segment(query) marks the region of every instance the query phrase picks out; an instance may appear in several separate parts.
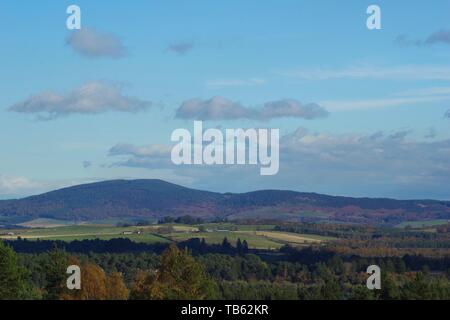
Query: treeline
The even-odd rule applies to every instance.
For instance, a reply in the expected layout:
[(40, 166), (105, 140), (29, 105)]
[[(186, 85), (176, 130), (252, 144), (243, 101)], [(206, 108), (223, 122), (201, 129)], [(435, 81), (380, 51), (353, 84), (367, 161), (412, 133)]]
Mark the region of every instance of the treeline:
[(325, 236), (329, 236), (339, 238), (326, 244), (327, 248), (341, 255), (351, 255), (369, 257), (389, 256), (393, 257), (397, 256), (414, 256), (441, 257), (450, 256), (450, 234), (445, 225), (441, 227), (436, 227), (435, 232), (419, 229), (415, 230), (410, 228), (379, 228), (371, 226), (328, 224), (302, 223), (292, 223), (288, 224), (280, 224), (275, 227), (275, 230), (302, 234), (315, 234)]
[[(316, 246), (295, 248), (287, 245), (277, 250), (267, 250), (249, 249), (247, 242), (239, 239), (235, 244), (224, 238), (221, 244), (207, 244), (204, 239), (194, 238), (176, 244), (180, 249), (187, 250), (194, 256), (203, 256), (209, 254), (217, 254), (234, 257), (251, 254), (268, 263), (274, 264), (284, 262), (299, 263), (308, 266), (318, 263), (327, 263), (336, 259), (354, 266), (356, 271), (363, 271), (368, 265), (375, 264), (385, 267), (389, 271), (400, 273), (410, 271), (420, 271), (425, 268), (437, 272), (446, 272), (450, 267), (450, 255), (423, 256), (419, 254), (389, 255), (389, 248), (383, 247), (377, 256), (377, 247), (360, 249), (368, 254), (355, 255), (355, 248), (359, 242), (348, 242), (343, 246), (341, 242), (324, 247)], [(36, 254), (48, 252), (57, 247), (66, 252), (79, 255), (84, 254), (137, 254), (142, 253), (159, 255), (168, 248), (169, 244), (160, 243), (150, 244), (134, 242), (125, 238), (107, 240), (87, 240), (67, 242), (55, 240), (44, 240), (32, 241), (24, 239), (3, 242), (19, 253), (29, 253)]]
[(342, 224), (329, 224), (307, 223), (279, 223), (275, 226), (275, 230), (280, 231), (296, 233), (311, 234), (334, 237), (342, 239), (350, 239), (369, 240), (381, 238), (394, 239), (414, 238), (423, 241), (427, 240), (432, 241), (442, 240), (446, 241), (450, 240), (450, 227), (447, 225), (436, 227), (436, 232), (428, 232), (421, 230), (415, 230), (408, 227), (404, 229), (400, 228), (386, 227), (376, 227), (368, 225)]
[(278, 224), (274, 227), (276, 231), (281, 231), (294, 233), (307, 234), (311, 234), (331, 237), (342, 238), (366, 238), (371, 237), (376, 228), (370, 226), (337, 224), (325, 224), (311, 223), (305, 222), (303, 223), (286, 223)]
[[(70, 254), (60, 249), (38, 254), (17, 254), (10, 248), (0, 243), (0, 299), (74, 299), (78, 300), (175, 299), (334, 299), (450, 299), (450, 286), (449, 273), (432, 273), (426, 268), (419, 272), (404, 271), (398, 272), (396, 267), (390, 267), (385, 260), (364, 262), (368, 263), (379, 262), (382, 270), (382, 291), (370, 291), (365, 286), (367, 275), (364, 271), (365, 266), (345, 261), (338, 256), (329, 254), (315, 255), (313, 249), (307, 249), (305, 257), (291, 261), (269, 261), (251, 253), (233, 255), (212, 253), (194, 256), (187, 250), (171, 245), (160, 254), (150, 253), (128, 253), (124, 254), (104, 253)], [(69, 291), (66, 287), (66, 267), (73, 264), (79, 265), (81, 268), (82, 290)], [(315, 256), (315, 261), (311, 260), (310, 255)]]
[[(58, 300), (115, 300), (138, 299), (208, 299), (219, 298), (217, 283), (206, 273), (203, 265), (190, 255), (187, 251), (178, 249), (175, 245), (171, 245), (163, 252), (154, 266), (148, 265), (134, 273), (131, 283), (127, 285), (122, 273), (116, 270), (106, 271), (100, 265), (85, 257), (78, 257), (57, 249), (40, 255), (28, 256), (20, 262), (15, 252), (0, 241), (0, 299), (35, 299)], [(81, 270), (81, 290), (68, 290), (66, 283), (67, 279), (66, 268), (70, 265), (78, 265)]]
[(185, 216), (175, 217), (167, 216), (162, 218), (158, 220), (158, 224), (164, 224), (173, 223), (190, 225), (201, 224), (205, 223), (205, 220), (199, 217), (193, 217), (189, 215), (183, 215)]
[[(249, 250), (244, 241), (231, 244), (226, 238), (220, 245), (208, 245), (198, 238), (178, 244), (155, 246), (137, 244), (125, 239), (106, 241), (80, 241), (75, 244), (68, 243), (58, 248), (61, 242), (53, 241), (40, 243), (22, 240), (15, 242), (0, 243), (0, 299), (205, 299), (450, 299), (450, 257), (433, 258), (421, 256), (385, 257), (363, 257), (351, 255), (342, 255), (323, 247), (294, 248), (287, 246), (278, 251)], [(379, 265), (382, 271), (382, 291), (370, 291), (365, 287), (367, 267), (373, 264)], [(82, 272), (82, 290), (70, 291), (66, 288), (66, 267), (73, 264), (80, 265)], [(132, 251), (117, 252), (117, 243), (129, 246), (121, 249), (136, 249)], [(18, 254), (11, 248), (10, 243), (25, 250)], [(31, 248), (46, 249), (51, 242), (52, 247), (45, 251), (32, 252)], [(112, 252), (100, 250), (114, 248)]]
[[(19, 253), (41, 253), (49, 251), (56, 247), (70, 253), (128, 253), (153, 252), (158, 254), (164, 251), (170, 245), (166, 243), (150, 243), (134, 242), (127, 238), (119, 238), (108, 240), (102, 240), (98, 239), (90, 240), (76, 240), (69, 242), (58, 240), (38, 240), (34, 241), (20, 238), (16, 240), (3, 240), (3, 242)], [(258, 250), (253, 250), (249, 249), (248, 244), (246, 240), (242, 241), (239, 239), (235, 244), (231, 244), (225, 237), (221, 244), (207, 244), (205, 239), (193, 238), (176, 244), (181, 248), (187, 248), (195, 254), (213, 253), (234, 254), (246, 253), (251, 251), (258, 252)], [(266, 252), (266, 250), (261, 250), (261, 252)]]

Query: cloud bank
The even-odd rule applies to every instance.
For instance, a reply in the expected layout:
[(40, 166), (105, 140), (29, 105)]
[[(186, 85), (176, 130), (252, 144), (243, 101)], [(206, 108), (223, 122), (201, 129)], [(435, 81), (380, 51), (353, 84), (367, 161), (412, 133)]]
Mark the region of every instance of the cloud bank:
[(450, 140), (437, 141), (433, 139), (413, 140), (409, 129), (392, 132), (376, 132), (369, 134), (331, 134), (324, 132), (312, 132), (300, 127), (294, 132), (283, 136), (280, 141), (280, 170), (277, 175), (270, 177), (260, 177), (254, 166), (176, 166), (171, 163), (169, 148), (162, 146), (148, 146), (140, 147), (129, 145), (119, 148), (114, 152), (110, 152), (111, 157), (119, 155), (124, 158), (113, 165), (133, 168), (168, 169), (179, 177), (190, 178), (194, 187), (223, 191), (251, 191), (257, 185), (258, 189), (269, 188), (289, 189), (334, 194), (344, 194), (358, 196), (385, 196), (401, 198), (432, 198), (449, 199), (450, 195), (444, 186), (450, 181)]
[(176, 112), (176, 118), (183, 119), (208, 120), (225, 120), (250, 119), (264, 121), (276, 118), (283, 118), (290, 117), (294, 118), (313, 119), (326, 117), (328, 113), (325, 109), (314, 103), (304, 105), (293, 99), (285, 99), (266, 103), (260, 108), (250, 108), (222, 97), (217, 96), (208, 100), (192, 99), (183, 102)]
[(6, 175), (0, 174), (0, 199), (4, 199), (21, 198), (21, 197), (39, 194), (53, 190), (80, 184), (85, 183), (94, 182), (102, 179), (85, 179), (63, 180), (56, 180), (52, 181), (31, 179), (27, 177), (22, 176)]

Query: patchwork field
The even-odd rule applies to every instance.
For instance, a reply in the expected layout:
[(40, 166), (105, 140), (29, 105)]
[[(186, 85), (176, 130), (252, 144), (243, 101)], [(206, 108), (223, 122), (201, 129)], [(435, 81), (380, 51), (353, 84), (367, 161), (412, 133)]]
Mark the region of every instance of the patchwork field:
[(250, 248), (263, 249), (276, 249), (286, 244), (290, 244), (296, 246), (322, 243), (334, 239), (313, 235), (306, 235), (284, 232), (273, 231), (274, 225), (239, 225), (231, 223), (216, 223), (197, 225), (188, 225), (172, 224), (141, 226), (132, 226), (122, 227), (103, 225), (90, 225), (86, 224), (78, 225), (59, 226), (56, 221), (37, 221), (32, 224), (34, 227), (19, 229), (0, 229), (0, 239), (14, 240), (18, 238), (33, 240), (59, 240), (68, 241), (90, 239), (96, 239), (107, 240), (115, 238), (127, 238), (136, 242), (153, 243), (163, 243), (184, 241), (193, 238), (204, 238), (207, 244), (220, 244), (225, 237), (234, 245), (238, 239), (246, 240)]

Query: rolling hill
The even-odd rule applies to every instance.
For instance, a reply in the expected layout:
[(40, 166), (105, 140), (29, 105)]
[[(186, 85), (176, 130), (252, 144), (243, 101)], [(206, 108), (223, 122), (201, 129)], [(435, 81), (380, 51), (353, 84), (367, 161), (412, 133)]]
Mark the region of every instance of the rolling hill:
[(113, 180), (75, 186), (21, 199), (0, 201), (0, 217), (27, 220), (42, 218), (83, 221), (114, 218), (180, 216), (187, 215), (204, 218), (225, 217), (232, 219), (304, 220), (308, 221), (325, 220), (354, 223), (381, 224), (395, 224), (407, 221), (442, 219), (450, 219), (450, 202), (429, 200), (401, 200), (341, 197), (281, 190), (265, 190), (239, 194), (231, 193), (217, 193), (192, 189), (159, 180)]

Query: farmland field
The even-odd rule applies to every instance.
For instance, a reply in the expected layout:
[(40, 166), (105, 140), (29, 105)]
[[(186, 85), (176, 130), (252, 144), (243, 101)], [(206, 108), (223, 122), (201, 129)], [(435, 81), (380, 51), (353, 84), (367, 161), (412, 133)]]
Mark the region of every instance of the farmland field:
[[(283, 232), (265, 231), (256, 231), (251, 234), (259, 237), (263, 237), (277, 241), (280, 241), (284, 243), (297, 244), (319, 243), (326, 241), (333, 240), (333, 238), (314, 235), (307, 235), (292, 233)], [(241, 232), (247, 234), (250, 232)]]
[[(13, 240), (19, 238), (33, 240), (60, 240), (67, 241), (91, 239), (109, 240), (115, 238), (127, 238), (135, 242), (152, 243), (163, 243), (184, 241), (193, 238), (205, 239), (207, 244), (220, 244), (225, 237), (234, 245), (238, 239), (246, 240), (250, 248), (261, 249), (277, 249), (286, 244), (301, 245), (316, 244), (334, 239), (311, 235), (306, 235), (284, 232), (273, 231), (274, 225), (241, 225), (230, 223), (213, 223), (198, 225), (166, 224), (159, 225), (118, 227), (106, 225), (94, 225), (90, 224), (59, 226), (53, 221), (37, 221), (32, 225), (46, 225), (46, 228), (39, 227), (16, 229), (0, 230), (0, 238)], [(163, 228), (168, 230), (162, 232)]]
[(238, 232), (227, 231), (223, 232), (218, 230), (217, 232), (195, 233), (173, 233), (168, 236), (175, 241), (182, 241), (187, 240), (193, 238), (204, 238), (206, 243), (211, 244), (221, 244), (225, 236), (233, 245), (239, 239), (247, 241), (250, 248), (265, 249), (275, 249), (283, 246), (279, 243), (263, 237), (250, 234), (246, 234)]

